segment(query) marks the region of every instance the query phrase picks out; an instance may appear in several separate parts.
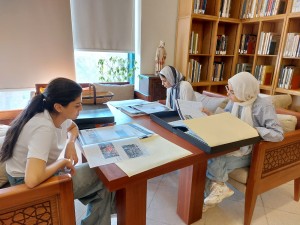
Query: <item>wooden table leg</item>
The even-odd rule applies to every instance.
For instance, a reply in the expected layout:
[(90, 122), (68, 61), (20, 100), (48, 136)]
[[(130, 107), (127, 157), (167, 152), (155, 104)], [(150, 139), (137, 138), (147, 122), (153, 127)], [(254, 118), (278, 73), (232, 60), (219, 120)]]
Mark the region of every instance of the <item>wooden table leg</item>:
[(202, 210), (204, 198), (204, 191), (205, 185), (206, 175), (207, 161), (199, 163), (186, 167), (180, 170), (178, 194), (177, 213), (186, 224), (190, 224), (202, 218)]
[(129, 184), (123, 189), (121, 189), (116, 192), (117, 214), (117, 225), (131, 225), (135, 224), (144, 225), (146, 224), (146, 218), (147, 184), (147, 179), (136, 183)]

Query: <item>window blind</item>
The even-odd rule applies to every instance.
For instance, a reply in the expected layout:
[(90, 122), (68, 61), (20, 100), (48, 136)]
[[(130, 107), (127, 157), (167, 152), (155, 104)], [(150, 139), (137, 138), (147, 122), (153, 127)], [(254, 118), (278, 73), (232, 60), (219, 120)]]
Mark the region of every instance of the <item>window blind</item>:
[(72, 26), (74, 49), (78, 50), (97, 51), (134, 52), (134, 0), (71, 0), (71, 6)]

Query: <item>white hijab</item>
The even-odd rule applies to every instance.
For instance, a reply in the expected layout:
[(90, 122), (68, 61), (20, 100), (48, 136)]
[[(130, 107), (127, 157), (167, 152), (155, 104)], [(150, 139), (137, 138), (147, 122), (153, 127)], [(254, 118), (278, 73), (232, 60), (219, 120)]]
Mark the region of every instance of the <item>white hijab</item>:
[(160, 72), (160, 74), (164, 75), (164, 76), (171, 86), (172, 87), (168, 88), (167, 93), (170, 93), (170, 96), (167, 96), (167, 101), (169, 101), (170, 106), (174, 111), (176, 108), (176, 103), (175, 105), (176, 99), (180, 98), (179, 97), (180, 89), (180, 82), (184, 80), (184, 76), (177, 70), (173, 67), (175, 72), (172, 71), (171, 66), (165, 66)]
[[(259, 93), (259, 83), (257, 79), (251, 74), (247, 72), (240, 72), (228, 80), (229, 85), (230, 84), (235, 96), (242, 102), (234, 102), (233, 107), (231, 112), (234, 116), (238, 117), (239, 105), (241, 108), (241, 112), (240, 119), (244, 121), (250, 125), (253, 126), (252, 112), (252, 106), (254, 102), (257, 98)], [(232, 155), (240, 156), (248, 154), (251, 152), (252, 147), (248, 146), (243, 146), (245, 147), (241, 147), (239, 153), (237, 152), (232, 152), (238, 154), (234, 154)]]

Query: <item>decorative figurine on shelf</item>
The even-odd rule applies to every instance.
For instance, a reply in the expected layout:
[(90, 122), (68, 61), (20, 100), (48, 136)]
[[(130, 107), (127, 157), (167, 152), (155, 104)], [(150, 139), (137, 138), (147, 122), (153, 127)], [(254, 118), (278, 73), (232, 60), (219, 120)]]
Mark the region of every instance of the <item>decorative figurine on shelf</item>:
[(166, 52), (165, 47), (165, 43), (164, 41), (160, 41), (159, 47), (156, 49), (155, 64), (155, 75), (159, 75), (160, 70), (164, 67), (165, 62), (167, 53)]

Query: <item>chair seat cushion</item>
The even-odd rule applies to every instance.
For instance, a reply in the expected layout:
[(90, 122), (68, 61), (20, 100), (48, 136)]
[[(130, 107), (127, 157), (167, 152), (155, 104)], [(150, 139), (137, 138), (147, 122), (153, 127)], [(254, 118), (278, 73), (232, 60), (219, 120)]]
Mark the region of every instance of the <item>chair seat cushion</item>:
[(94, 83), (95, 89), (96, 87), (96, 92), (110, 92), (114, 95), (113, 96), (111, 100), (115, 101), (120, 100), (124, 100), (133, 99), (134, 97), (134, 85), (130, 84), (124, 84), (120, 85), (108, 84)]
[(229, 173), (229, 176), (230, 178), (235, 180), (241, 183), (246, 184), (247, 182), (249, 167), (242, 167), (244, 168), (240, 168), (236, 169)]

